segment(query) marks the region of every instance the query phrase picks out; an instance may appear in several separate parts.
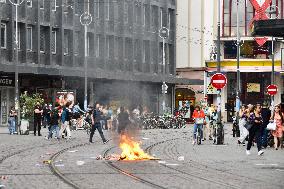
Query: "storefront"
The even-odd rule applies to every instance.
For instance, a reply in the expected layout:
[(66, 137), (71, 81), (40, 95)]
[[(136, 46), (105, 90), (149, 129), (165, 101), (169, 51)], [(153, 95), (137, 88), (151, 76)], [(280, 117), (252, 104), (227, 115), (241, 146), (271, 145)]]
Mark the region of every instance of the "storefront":
[(14, 96), (15, 92), (14, 89), (15, 81), (13, 76), (9, 75), (0, 75), (0, 105), (1, 103), (0, 110), (0, 126), (7, 126), (8, 117), (9, 115), (9, 111), (12, 106), (14, 106)]

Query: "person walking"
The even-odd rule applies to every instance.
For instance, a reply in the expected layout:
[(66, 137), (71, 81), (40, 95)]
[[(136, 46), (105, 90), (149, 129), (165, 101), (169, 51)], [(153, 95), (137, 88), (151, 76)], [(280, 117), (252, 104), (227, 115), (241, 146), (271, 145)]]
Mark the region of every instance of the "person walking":
[(52, 138), (52, 135), (55, 130), (56, 134), (56, 138), (59, 139), (60, 139), (59, 130), (59, 118), (60, 120), (58, 109), (58, 105), (56, 105), (56, 106), (50, 113), (50, 123), (51, 129), (50, 127), (49, 133), (47, 138), (49, 139)]
[(70, 106), (70, 104), (68, 101), (65, 106), (63, 108), (61, 115), (61, 128), (59, 134), (60, 137), (65, 129), (67, 133), (67, 139), (69, 140), (71, 137), (70, 124), (71, 116), (71, 112), (68, 107)]
[(95, 130), (97, 129), (104, 144), (105, 144), (110, 140), (107, 140), (104, 136), (102, 129), (101, 121), (102, 119), (102, 109), (99, 103), (96, 103), (95, 108), (91, 117), (92, 121), (92, 125), (89, 141), (91, 143), (93, 143), (93, 140), (92, 140)]
[(43, 112), (42, 108), (40, 104), (40, 102), (37, 102), (35, 107), (34, 110), (34, 136), (36, 136), (36, 129), (38, 132), (38, 136), (42, 136), (40, 132), (41, 128), (42, 116)]
[(268, 132), (270, 132), (266, 129), (265, 129), (266, 127), (269, 123), (269, 121), (271, 117), (271, 111), (268, 107), (268, 104), (267, 103), (263, 103), (263, 107), (262, 108), (261, 113), (263, 120), (263, 126), (264, 130), (263, 128), (261, 135), (262, 143), (262, 145), (265, 149), (268, 145)]
[(9, 131), (10, 135), (13, 135), (15, 132), (16, 119), (16, 115), (17, 115), (15, 110), (14, 107), (11, 107), (9, 113), (8, 126), (9, 124)]
[(247, 122), (247, 112), (249, 111), (248, 109), (248, 105), (247, 107), (244, 103), (241, 107), (240, 111), (239, 112), (239, 124), (240, 136), (238, 140), (238, 144), (243, 144), (245, 147), (245, 140), (248, 135), (248, 130), (244, 127)]
[(193, 140), (192, 144), (194, 145), (197, 141), (196, 142), (196, 137), (197, 129), (201, 130), (200, 131), (201, 138), (203, 138), (203, 130), (202, 130), (204, 123), (205, 119), (205, 115), (203, 110), (201, 110), (199, 106), (196, 106), (192, 116), (194, 120), (193, 136)]
[(120, 113), (118, 115), (118, 133), (120, 134), (124, 134), (127, 127), (130, 122), (129, 118), (129, 114), (125, 109), (123, 106), (121, 107), (120, 108)]
[(257, 145), (258, 151), (258, 155), (263, 155), (264, 153), (264, 152), (261, 147), (261, 140), (262, 124), (263, 122), (261, 114), (261, 105), (259, 104), (258, 103), (255, 107), (250, 109), (251, 110), (247, 121), (251, 124), (251, 128), (247, 129), (249, 130), (249, 138), (247, 146), (246, 153), (248, 155), (250, 155), (250, 151), (254, 138), (256, 138)]
[[(284, 118), (284, 116), (282, 112), (281, 113), (280, 105), (276, 105), (273, 112), (271, 119), (273, 121), (276, 123), (276, 128), (273, 132), (272, 130), (271, 132), (274, 138), (274, 146), (275, 150), (278, 150), (278, 145), (279, 147), (280, 146), (282, 141), (281, 140), (281, 139), (283, 135)], [(279, 140), (279, 146), (278, 144), (278, 139)]]

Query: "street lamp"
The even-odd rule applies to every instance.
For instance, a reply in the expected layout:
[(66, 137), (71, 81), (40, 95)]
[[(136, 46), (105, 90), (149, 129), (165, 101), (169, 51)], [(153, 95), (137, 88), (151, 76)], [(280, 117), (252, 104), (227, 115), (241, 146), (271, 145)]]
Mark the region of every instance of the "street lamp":
[(90, 13), (89, 14), (89, 10), (88, 12), (84, 12), (80, 17), (80, 22), (84, 27), (84, 41), (85, 45), (84, 54), (84, 109), (87, 110), (87, 55), (88, 57), (87, 48), (87, 27), (92, 21), (92, 17)]
[[(220, 38), (220, 29), (221, 31), (220, 22), (221, 4), (221, 0), (218, 0), (218, 20), (217, 27), (218, 25), (217, 36), (217, 64), (218, 62), (217, 72), (220, 73), (221, 71), (220, 52), (220, 50), (221, 46), (220, 48), (221, 43)], [(217, 102), (218, 106), (217, 113), (218, 117), (218, 121), (217, 121), (220, 125), (221, 123), (221, 89), (218, 89)]]
[(163, 53), (162, 53), (163, 55), (162, 60), (163, 58), (162, 62), (163, 66), (163, 78), (162, 91), (163, 95), (162, 106), (162, 111), (164, 115), (166, 107), (165, 104), (165, 95), (167, 92), (168, 85), (167, 87), (165, 80), (166, 71), (165, 54), (165, 39), (167, 39), (169, 35), (169, 29), (165, 27), (162, 27), (159, 31), (159, 35), (162, 39), (163, 47)]
[(18, 129), (18, 120), (20, 120), (20, 113), (19, 96), (19, 92), (18, 69), (18, 42), (19, 44), (18, 37), (18, 7), (22, 2), (23, 4), (24, 0), (9, 0), (10, 3), (15, 6), (15, 31), (15, 60), (14, 58), (15, 64), (15, 109), (17, 113), (17, 120), (15, 125), (15, 129), (16, 133)]
[(240, 109), (240, 89), (241, 91), (240, 86), (240, 41), (239, 24), (239, 0), (237, 0), (237, 80), (236, 97), (236, 113), (237, 123), (239, 123), (239, 115), (238, 113)]

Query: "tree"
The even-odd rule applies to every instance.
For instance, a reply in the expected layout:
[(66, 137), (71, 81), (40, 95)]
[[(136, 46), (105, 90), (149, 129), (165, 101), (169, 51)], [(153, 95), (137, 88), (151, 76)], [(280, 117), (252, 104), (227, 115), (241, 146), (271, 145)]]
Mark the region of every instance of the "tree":
[(22, 119), (26, 119), (27, 120), (32, 121), (34, 113), (34, 108), (37, 102), (40, 102), (40, 104), (43, 104), (44, 100), (41, 96), (41, 94), (37, 93), (30, 95), (29, 96), (26, 90), (20, 97), (21, 115)]

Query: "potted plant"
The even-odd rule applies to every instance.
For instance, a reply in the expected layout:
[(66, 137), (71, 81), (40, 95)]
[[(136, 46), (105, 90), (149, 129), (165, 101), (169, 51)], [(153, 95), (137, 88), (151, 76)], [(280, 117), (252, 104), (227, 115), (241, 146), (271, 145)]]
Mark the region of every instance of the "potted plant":
[(42, 95), (37, 93), (30, 95), (29, 96), (26, 90), (20, 97), (21, 116), (20, 129), (20, 134), (29, 134), (29, 129), (33, 128), (29, 126), (33, 125), (34, 117), (34, 108), (37, 102), (40, 102), (41, 105), (44, 101), (44, 99), (40, 96)]

